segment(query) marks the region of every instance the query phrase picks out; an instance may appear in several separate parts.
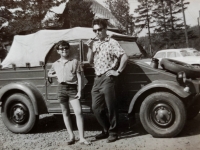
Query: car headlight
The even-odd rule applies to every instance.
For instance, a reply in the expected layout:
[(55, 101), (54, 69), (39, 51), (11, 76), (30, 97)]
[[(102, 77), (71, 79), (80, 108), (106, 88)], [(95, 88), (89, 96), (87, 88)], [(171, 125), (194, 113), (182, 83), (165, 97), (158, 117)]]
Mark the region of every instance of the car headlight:
[(185, 72), (182, 71), (177, 73), (177, 77), (176, 77), (178, 81), (178, 82), (185, 83), (186, 81), (186, 76)]
[[(182, 72), (178, 72), (177, 75), (177, 80), (180, 84), (186, 83), (186, 79), (187, 80), (185, 72), (181, 71)], [(186, 85), (184, 84), (184, 86), (185, 86), (183, 90), (188, 93), (190, 92), (190, 88)]]

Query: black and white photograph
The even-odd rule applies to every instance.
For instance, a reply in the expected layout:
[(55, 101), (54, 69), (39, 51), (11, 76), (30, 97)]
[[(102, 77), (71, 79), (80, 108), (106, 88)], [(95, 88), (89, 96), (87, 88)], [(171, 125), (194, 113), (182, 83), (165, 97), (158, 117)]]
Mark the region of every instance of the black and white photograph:
[(200, 0), (0, 0), (0, 150), (200, 150), (200, 13)]

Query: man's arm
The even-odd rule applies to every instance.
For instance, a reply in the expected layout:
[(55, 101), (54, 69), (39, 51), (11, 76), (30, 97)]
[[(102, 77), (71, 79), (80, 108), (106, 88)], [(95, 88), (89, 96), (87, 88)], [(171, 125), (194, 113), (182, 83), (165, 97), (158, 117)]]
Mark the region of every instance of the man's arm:
[(128, 56), (124, 53), (121, 57), (119, 66), (117, 70), (110, 70), (106, 72), (106, 76), (112, 76), (110, 75), (117, 76), (121, 73), (118, 72), (122, 72), (125, 68), (128, 60)]
[(128, 60), (128, 56), (124, 53), (121, 58), (119, 67), (118, 67), (117, 71), (118, 71), (122, 72), (126, 66)]
[(91, 47), (92, 46), (88, 47), (88, 51), (87, 56), (88, 61), (91, 65), (93, 62), (93, 52)]
[(93, 62), (94, 53), (93, 55), (93, 49), (94, 39), (97, 37), (90, 39), (85, 43), (88, 47), (87, 59), (90, 64), (94, 63)]

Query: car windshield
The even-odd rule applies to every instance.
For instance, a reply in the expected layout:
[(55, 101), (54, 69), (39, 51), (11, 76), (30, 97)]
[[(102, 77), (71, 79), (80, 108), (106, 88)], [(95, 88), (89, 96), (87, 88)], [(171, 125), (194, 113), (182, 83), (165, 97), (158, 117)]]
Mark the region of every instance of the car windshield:
[(200, 56), (200, 52), (196, 50), (185, 50), (181, 51), (181, 53), (183, 57), (188, 56)]
[(198, 51), (190, 51), (191, 55), (194, 56), (200, 56), (200, 52)]
[(137, 44), (135, 43), (137, 42), (122, 41), (118, 41), (121, 47), (125, 50), (126, 54), (130, 57), (135, 57), (136, 58), (142, 55), (140, 50)]

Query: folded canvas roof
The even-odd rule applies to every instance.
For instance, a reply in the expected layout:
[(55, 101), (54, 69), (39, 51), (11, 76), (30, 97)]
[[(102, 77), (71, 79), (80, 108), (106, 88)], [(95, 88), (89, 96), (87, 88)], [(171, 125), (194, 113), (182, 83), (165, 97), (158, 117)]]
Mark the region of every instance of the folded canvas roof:
[[(67, 40), (65, 41), (87, 39), (94, 38), (95, 36), (94, 32), (93, 32), (92, 28), (76, 27), (74, 28), (62, 30), (41, 30), (35, 33), (27, 35), (17, 35), (15, 36), (9, 52), (7, 56), (1, 64), (3, 68), (11, 68), (13, 63), (14, 64), (18, 67), (26, 67), (26, 63), (30, 63), (31, 66), (40, 66), (40, 61), (44, 62), (46, 56), (54, 44), (61, 40)], [(133, 38), (131, 37), (116, 33), (115, 32), (107, 31), (108, 35), (113, 35), (119, 39), (122, 38), (127, 38), (127, 40), (129, 40)]]

